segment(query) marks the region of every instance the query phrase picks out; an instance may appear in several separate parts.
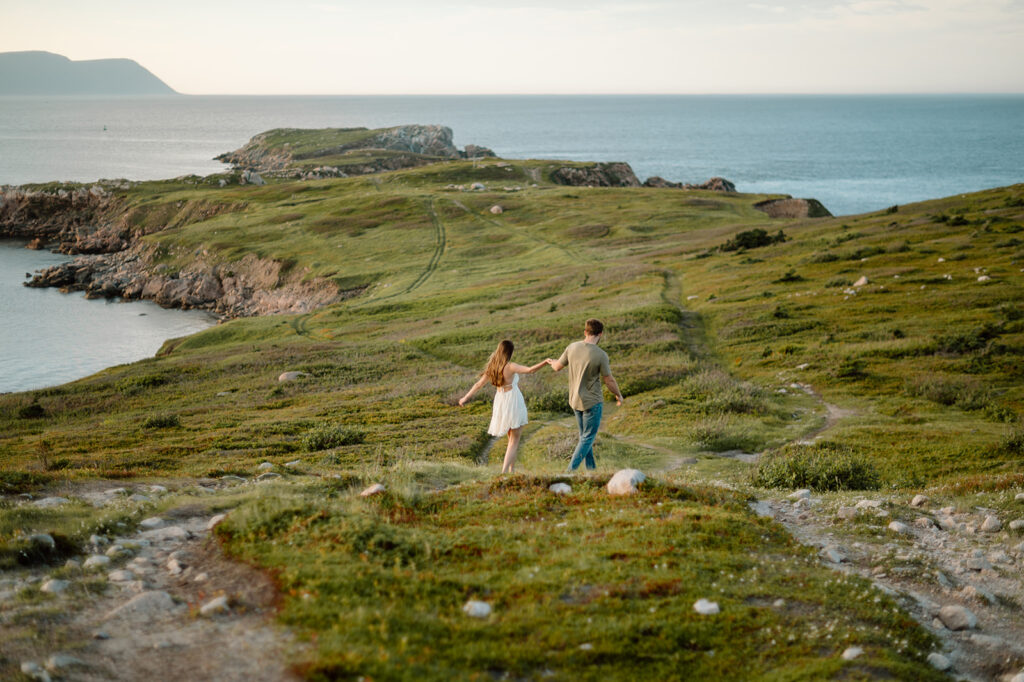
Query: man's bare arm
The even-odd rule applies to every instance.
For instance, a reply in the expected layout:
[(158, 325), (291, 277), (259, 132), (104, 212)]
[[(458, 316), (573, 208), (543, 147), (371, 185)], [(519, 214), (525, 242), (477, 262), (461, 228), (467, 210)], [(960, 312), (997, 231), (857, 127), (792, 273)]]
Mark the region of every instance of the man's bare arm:
[(617, 383), (612, 375), (607, 375), (602, 377), (602, 380), (616, 398), (617, 405), (622, 405), (625, 399), (622, 395)]

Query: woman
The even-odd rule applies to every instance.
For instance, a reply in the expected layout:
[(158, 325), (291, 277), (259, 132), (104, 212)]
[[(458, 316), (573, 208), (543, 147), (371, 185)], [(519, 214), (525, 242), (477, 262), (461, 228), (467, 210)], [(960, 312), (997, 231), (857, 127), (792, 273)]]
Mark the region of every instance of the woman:
[(501, 473), (512, 473), (515, 465), (522, 427), (528, 422), (526, 404), (518, 385), (519, 374), (530, 374), (551, 362), (547, 359), (529, 368), (510, 361), (515, 347), (510, 340), (502, 340), (490, 357), (483, 373), (475, 384), (459, 401), (460, 406), (464, 406), (472, 396), (489, 381), (496, 388), (492, 416), (488, 432), (492, 436), (499, 437), (507, 433), (509, 439)]

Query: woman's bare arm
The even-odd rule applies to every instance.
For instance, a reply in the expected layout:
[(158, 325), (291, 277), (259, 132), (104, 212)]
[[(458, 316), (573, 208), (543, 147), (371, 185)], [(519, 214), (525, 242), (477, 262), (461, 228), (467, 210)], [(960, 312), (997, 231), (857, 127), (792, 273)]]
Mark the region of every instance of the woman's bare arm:
[(548, 359), (529, 367), (515, 363), (510, 363), (506, 366), (514, 373), (523, 374), (532, 374), (549, 363)]
[(482, 375), (466, 394), (460, 399), (458, 404), (462, 406), (481, 388), (482, 388), (487, 381), (487, 377)]

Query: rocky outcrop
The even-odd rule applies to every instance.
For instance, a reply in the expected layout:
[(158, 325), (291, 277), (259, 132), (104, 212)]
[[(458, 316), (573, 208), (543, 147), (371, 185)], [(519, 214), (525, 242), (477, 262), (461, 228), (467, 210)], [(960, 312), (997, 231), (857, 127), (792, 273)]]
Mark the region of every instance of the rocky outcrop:
[(808, 218), (831, 217), (831, 212), (816, 199), (798, 199), (790, 197), (768, 200), (754, 204), (754, 207), (774, 218)]
[(122, 212), (123, 202), (99, 184), (89, 187), (59, 188), (51, 190), (36, 190), (19, 187), (0, 188), (0, 237), (31, 240), (35, 248), (52, 241), (58, 242), (60, 251), (68, 254), (113, 252), (127, 247), (130, 237), (126, 228), (110, 219)]
[[(369, 163), (347, 164), (334, 164), (333, 170), (346, 175), (363, 174), (413, 167), (446, 159), (478, 158), (496, 156), (492, 150), (478, 145), (468, 145), (463, 152), (454, 145), (452, 129), (438, 125), (405, 125), (373, 131), (365, 128), (329, 129), (321, 131), (285, 130), (273, 130), (258, 134), (240, 149), (217, 156), (216, 159), (242, 169), (264, 173), (301, 172), (296, 166), (297, 162), (349, 154), (355, 152), (381, 151), (389, 153)], [(276, 143), (271, 140), (287, 137), (290, 131), (299, 139), (303, 134), (316, 133), (323, 138), (347, 139), (348, 141), (296, 152), (290, 143)]]
[(139, 243), (126, 251), (113, 254), (84, 256), (39, 271), (26, 285), (32, 287), (56, 287), (64, 291), (84, 291), (89, 298), (115, 298), (151, 300), (164, 307), (208, 310), (226, 318), (271, 314), (303, 313), (361, 293), (362, 288), (340, 291), (332, 281), (318, 278), (305, 281), (300, 273), (285, 273), (280, 262), (248, 255), (233, 263), (214, 265), (198, 259), (185, 269), (175, 272), (162, 265), (151, 267), (152, 255)]
[(639, 187), (640, 183), (629, 164), (620, 162), (601, 163), (590, 166), (566, 166), (560, 167), (551, 172), (550, 177), (551, 181), (560, 185), (598, 187)]
[(671, 182), (659, 176), (652, 176), (643, 183), (644, 187), (715, 191), (736, 193), (736, 188), (735, 184), (728, 180), (720, 177), (714, 177), (703, 183), (698, 184), (680, 183)]

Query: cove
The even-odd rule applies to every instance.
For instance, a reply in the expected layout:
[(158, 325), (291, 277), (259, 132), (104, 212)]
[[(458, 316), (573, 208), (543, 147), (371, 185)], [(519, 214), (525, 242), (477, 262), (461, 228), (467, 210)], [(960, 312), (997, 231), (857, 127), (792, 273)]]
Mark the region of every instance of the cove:
[(132, 362), (153, 356), (167, 339), (189, 335), (216, 324), (216, 317), (204, 311), (164, 309), (149, 301), (89, 300), (82, 293), (63, 294), (54, 289), (38, 289), (21, 286), (26, 274), (70, 259), (64, 255), (26, 249), (24, 241), (0, 240), (0, 393), (32, 390), (63, 383), (84, 377), (111, 366)]

